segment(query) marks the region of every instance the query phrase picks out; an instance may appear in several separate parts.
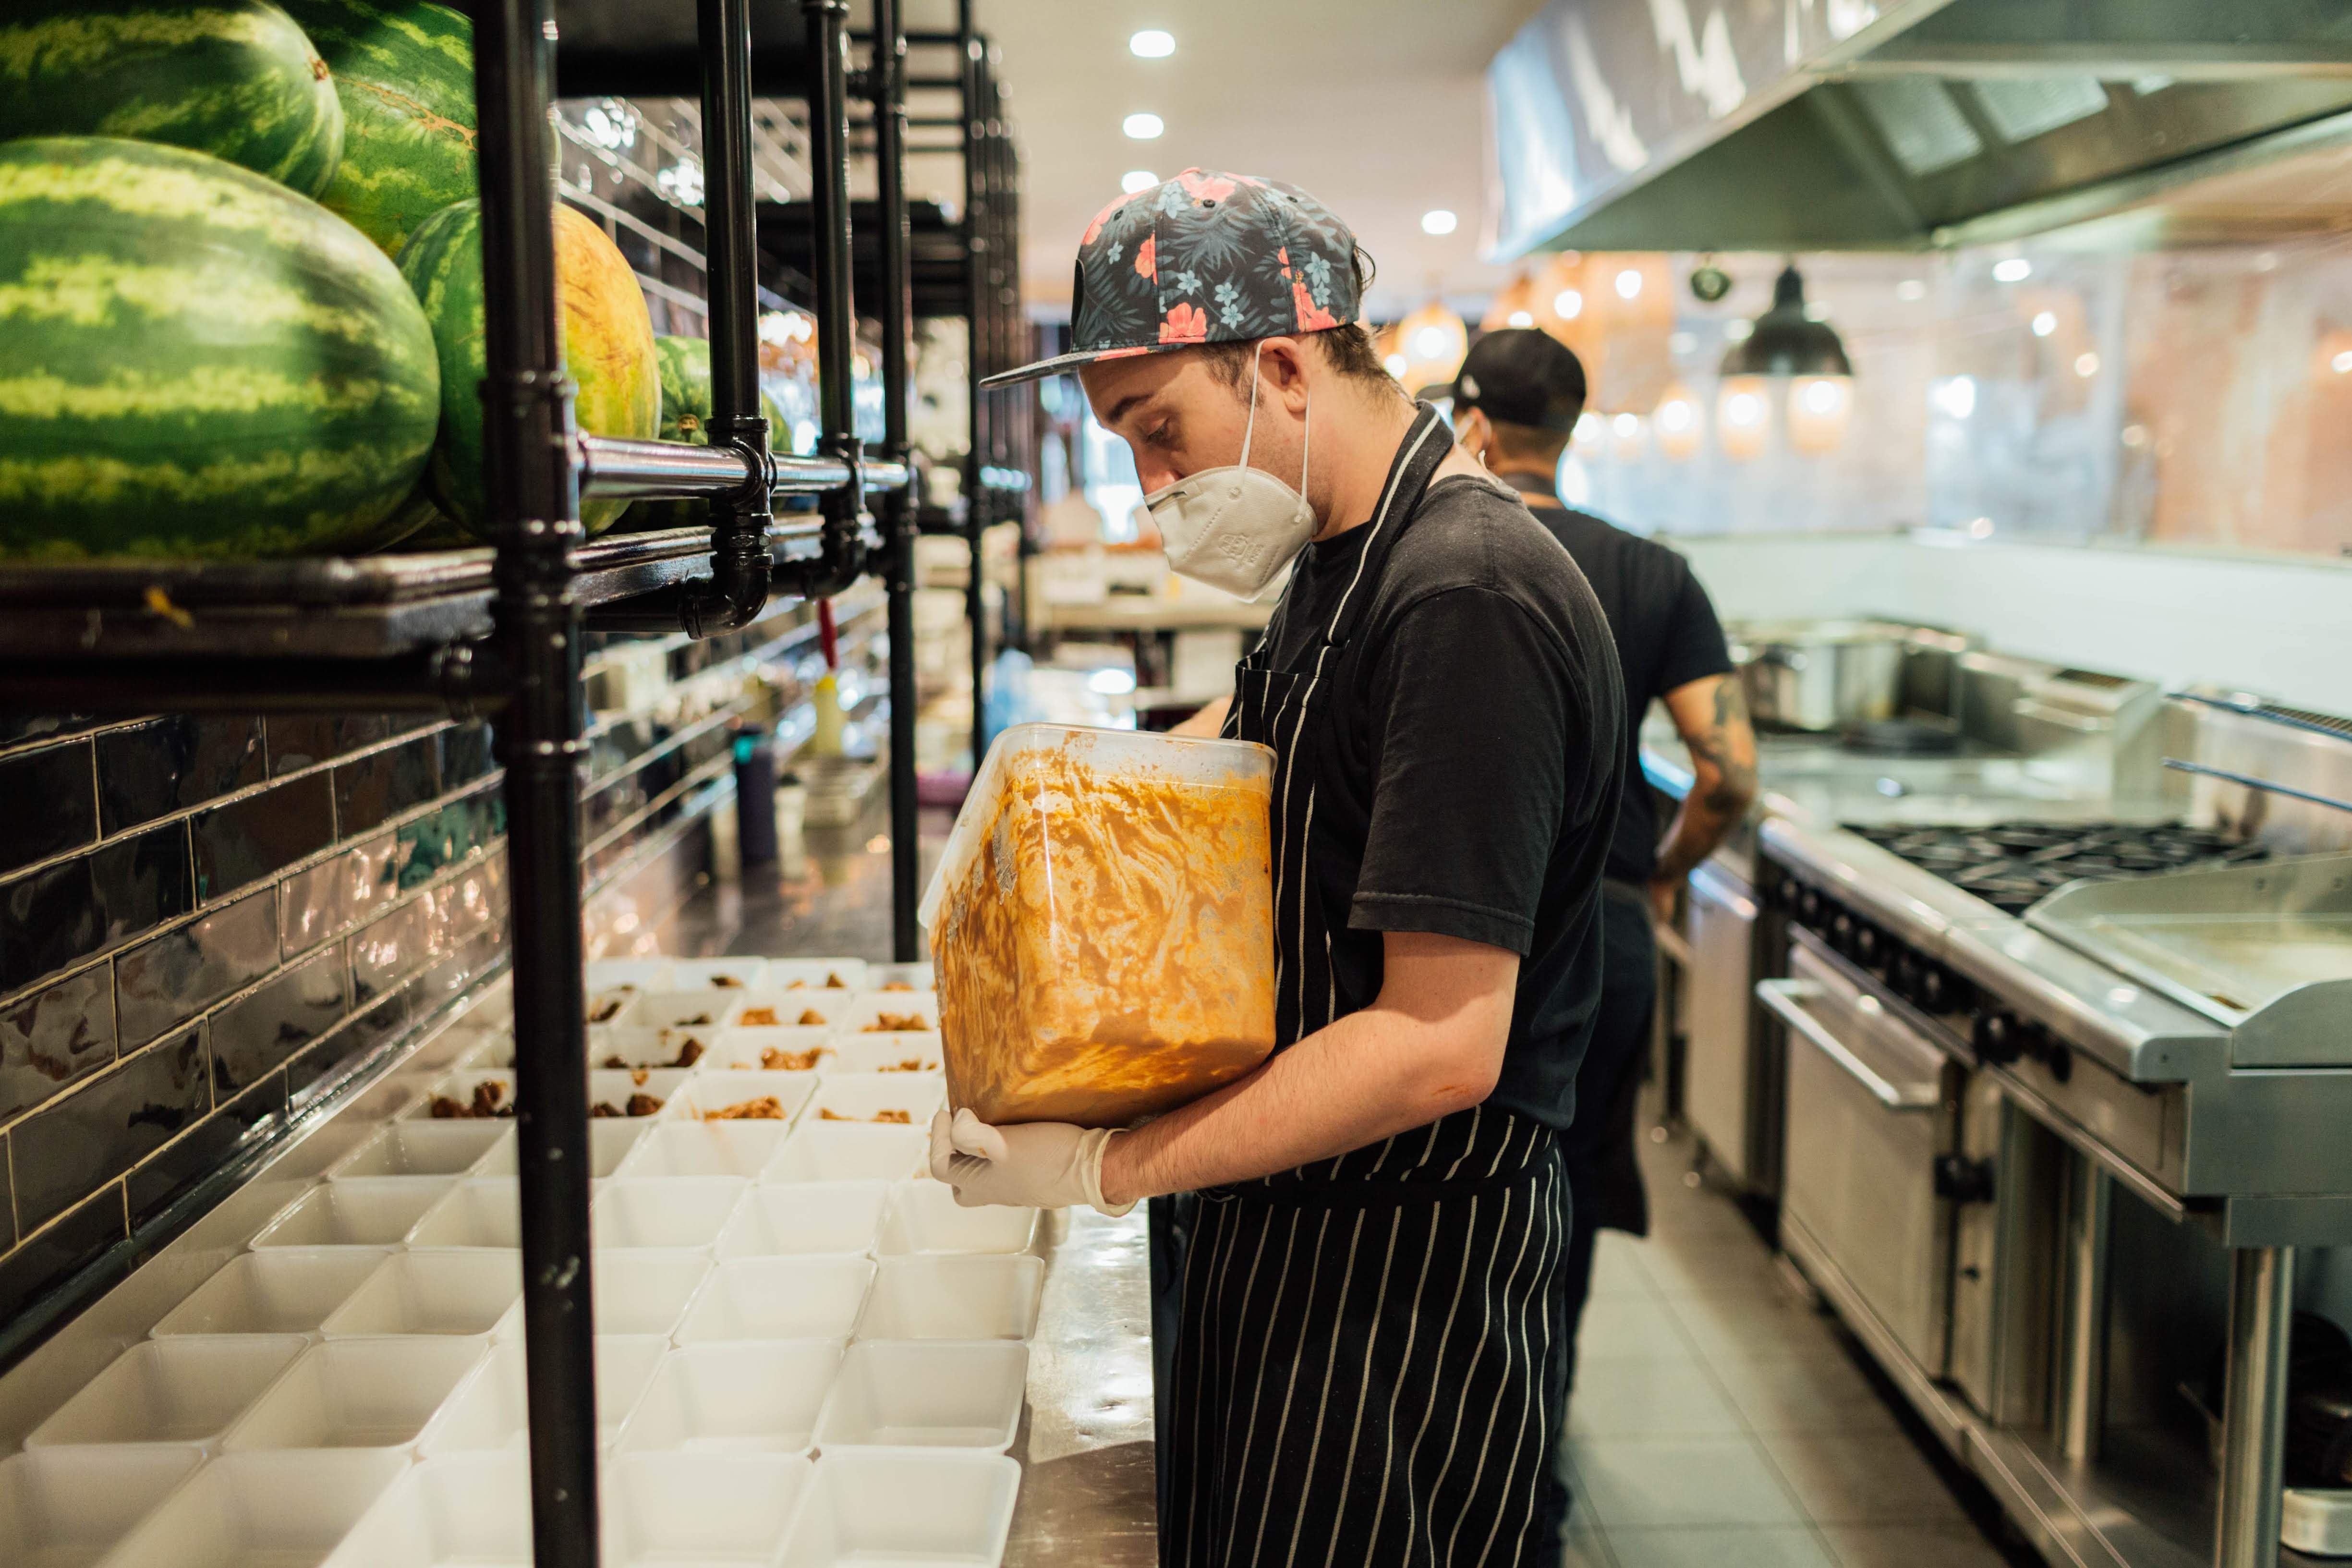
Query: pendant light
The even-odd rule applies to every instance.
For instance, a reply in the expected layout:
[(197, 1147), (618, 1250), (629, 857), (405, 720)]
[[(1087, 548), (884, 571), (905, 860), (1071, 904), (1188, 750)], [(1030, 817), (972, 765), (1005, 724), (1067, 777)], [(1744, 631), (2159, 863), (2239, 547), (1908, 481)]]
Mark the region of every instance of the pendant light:
[[(1729, 456), (1743, 459), (1760, 451), (1769, 408), (1764, 378), (1788, 379), (1787, 409), (1791, 446), (1811, 456), (1832, 451), (1842, 442), (1853, 413), (1852, 365), (1837, 331), (1808, 314), (1801, 275), (1791, 262), (1776, 279), (1773, 306), (1756, 319), (1746, 336), (1731, 344), (1721, 362), (1718, 424)], [(1748, 438), (1734, 443), (1735, 429)]]

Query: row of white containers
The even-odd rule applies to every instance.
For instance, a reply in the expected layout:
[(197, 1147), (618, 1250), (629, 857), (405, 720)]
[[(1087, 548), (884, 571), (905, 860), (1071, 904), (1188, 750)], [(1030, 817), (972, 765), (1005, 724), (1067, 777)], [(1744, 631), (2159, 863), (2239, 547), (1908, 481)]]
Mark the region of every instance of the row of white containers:
[[(801, 1080), (793, 1121), (695, 1121), (692, 1087), (673, 1085), (664, 1116), (598, 1121), (592, 1197), (597, 1414), (604, 1458), (605, 1563), (751, 1563), (799, 1568), (871, 1560), (991, 1565), (1002, 1560), (1020, 1472), (1004, 1453), (1019, 1427), (1042, 1279), (1035, 1210), (965, 1210), (923, 1173), (923, 1129), (814, 1119), (817, 1086), (890, 1075), (901, 1094), (936, 1092), (927, 1075), (737, 1073), (716, 1064), (678, 1077)], [(0, 1557), (35, 1568), (413, 1568), (530, 1561), (518, 1194), (510, 1122), (417, 1119), (423, 1097), (258, 1229), (250, 1245), (37, 1429), (0, 1469)], [(593, 973), (590, 984), (676, 985), (633, 960), (636, 973)], [(769, 977), (756, 968), (725, 991), (748, 994)], [(846, 981), (855, 961), (815, 961)]]

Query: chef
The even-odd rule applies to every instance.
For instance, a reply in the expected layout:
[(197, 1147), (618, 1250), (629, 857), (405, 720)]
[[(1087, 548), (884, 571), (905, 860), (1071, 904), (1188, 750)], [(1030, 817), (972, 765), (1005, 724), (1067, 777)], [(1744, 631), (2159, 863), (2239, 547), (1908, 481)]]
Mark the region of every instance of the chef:
[[(1572, 1380), (1578, 1326), (1590, 1289), (1595, 1234), (1602, 1227), (1645, 1235), (1648, 1211), (1635, 1153), (1634, 1108), (1654, 999), (1655, 957), (1652, 919), (1671, 920), (1681, 883), (1743, 819), (1756, 792), (1756, 742), (1722, 627), (1708, 596), (1682, 556), (1665, 545), (1560, 504), (1557, 475), (1587, 395), (1583, 367), (1572, 351), (1539, 330), (1507, 330), (1486, 333), (1471, 348), (1448, 395), (1458, 442), (1509, 486), (1576, 561), (1604, 607), (1615, 642), (1625, 701), (1623, 790), (1606, 863), (1603, 890), (1604, 983), (1596, 1025), (1578, 1078), (1579, 1115), (1563, 1140), (1574, 1217), (1561, 1297), (1562, 1373)], [(1661, 839), (1637, 756), (1640, 721), (1654, 701), (1662, 703), (1688, 751), (1694, 781)]]
[(1307, 194), (1265, 179), (1192, 170), (1106, 207), (1079, 246), (1070, 353), (994, 380), (1076, 372), (1097, 419), (1129, 444), (1174, 571), (1244, 596), (1283, 595), (1227, 706), (1201, 721), (1275, 750), (1276, 1054), (1246, 1078), (1131, 1131), (980, 1123), (967, 1111), (934, 1122), (931, 1169), (966, 1202), (1125, 1208), (1148, 1196), (1198, 1193), (1166, 1410), (1160, 1561), (1170, 1567), (1556, 1563), (1550, 1518), (1561, 1356), (1554, 1302), (1571, 1231), (1559, 1142), (1601, 990), (1601, 884), (1625, 767), (1621, 683), (1603, 612), (1566, 551), (1386, 374), (1360, 320), (1365, 271), (1351, 231)]

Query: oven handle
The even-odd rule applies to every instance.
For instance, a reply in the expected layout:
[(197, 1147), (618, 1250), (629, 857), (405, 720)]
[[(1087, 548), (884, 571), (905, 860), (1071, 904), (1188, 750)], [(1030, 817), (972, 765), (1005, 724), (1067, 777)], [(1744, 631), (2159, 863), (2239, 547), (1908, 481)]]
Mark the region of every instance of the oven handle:
[(1825, 994), (1825, 988), (1817, 982), (1796, 979), (1774, 979), (1757, 982), (1753, 989), (1759, 1001), (1790, 1027), (1803, 1036), (1890, 1111), (1907, 1112), (1928, 1110), (1939, 1103), (1939, 1092), (1931, 1087), (1926, 1093), (1907, 1092), (1878, 1073), (1826, 1029), (1802, 1005), (1803, 1001)]

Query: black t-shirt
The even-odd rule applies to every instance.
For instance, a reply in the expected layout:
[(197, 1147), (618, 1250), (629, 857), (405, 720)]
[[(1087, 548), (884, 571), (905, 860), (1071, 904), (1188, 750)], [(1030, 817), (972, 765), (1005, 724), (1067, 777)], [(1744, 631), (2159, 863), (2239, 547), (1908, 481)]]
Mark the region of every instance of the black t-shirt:
[[(1359, 628), (1327, 674), (1337, 776), (1366, 795), (1349, 818), (1367, 822), (1346, 930), (1332, 931), (1332, 963), (1343, 1012), (1369, 1005), (1379, 994), (1383, 931), (1431, 931), (1508, 949), (1523, 958), (1505, 1062), (1491, 1103), (1564, 1130), (1601, 986), (1600, 882), (1628, 753), (1622, 732), (1622, 684), (1603, 610), (1575, 563), (1512, 495), (1474, 476), (1435, 481), (1392, 554)], [(1293, 668), (1355, 579), (1369, 530), (1360, 526), (1306, 552), (1269, 636), (1277, 668)]]
[(1612, 879), (1645, 885), (1655, 871), (1659, 826), (1638, 763), (1638, 731), (1651, 702), (1691, 681), (1733, 671), (1723, 630), (1711, 602), (1683, 557), (1666, 545), (1622, 530), (1596, 517), (1567, 508), (1529, 507), (1534, 516), (1562, 543), (1580, 568), (1606, 614), (1624, 684), (1626, 782), (1606, 869)]

